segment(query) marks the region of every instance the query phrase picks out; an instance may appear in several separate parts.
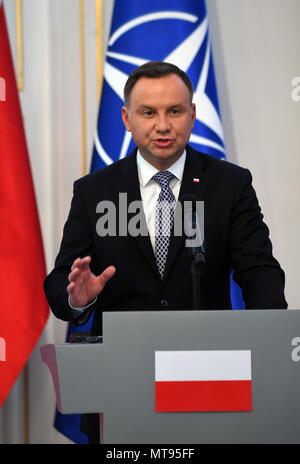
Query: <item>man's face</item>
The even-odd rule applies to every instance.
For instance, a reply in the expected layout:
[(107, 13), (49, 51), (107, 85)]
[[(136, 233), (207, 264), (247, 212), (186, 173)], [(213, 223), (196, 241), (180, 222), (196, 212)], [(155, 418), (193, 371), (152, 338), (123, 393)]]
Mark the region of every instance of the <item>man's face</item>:
[(171, 74), (160, 78), (140, 78), (133, 87), (130, 97), (130, 108), (122, 107), (122, 118), (126, 128), (131, 133), (135, 143), (144, 159), (161, 171), (169, 168), (182, 154), (189, 139), (194, 123), (196, 114), (195, 109), (195, 105), (190, 103), (190, 94), (187, 87), (180, 77), (175, 74)]

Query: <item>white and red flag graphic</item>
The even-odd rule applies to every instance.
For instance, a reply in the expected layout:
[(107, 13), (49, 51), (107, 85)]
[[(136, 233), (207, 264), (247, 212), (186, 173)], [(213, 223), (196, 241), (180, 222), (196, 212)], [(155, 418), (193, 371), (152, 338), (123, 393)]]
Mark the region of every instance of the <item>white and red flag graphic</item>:
[(212, 411), (252, 411), (251, 378), (251, 350), (224, 350), (222, 351), (155, 351), (155, 388), (156, 412)]

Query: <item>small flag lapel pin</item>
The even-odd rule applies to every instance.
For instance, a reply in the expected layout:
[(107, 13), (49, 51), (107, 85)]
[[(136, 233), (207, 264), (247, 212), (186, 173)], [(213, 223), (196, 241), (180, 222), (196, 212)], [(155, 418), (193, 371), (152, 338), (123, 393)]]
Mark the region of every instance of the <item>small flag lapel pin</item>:
[(200, 182), (199, 178), (193, 178), (193, 182), (195, 183), (199, 183)]

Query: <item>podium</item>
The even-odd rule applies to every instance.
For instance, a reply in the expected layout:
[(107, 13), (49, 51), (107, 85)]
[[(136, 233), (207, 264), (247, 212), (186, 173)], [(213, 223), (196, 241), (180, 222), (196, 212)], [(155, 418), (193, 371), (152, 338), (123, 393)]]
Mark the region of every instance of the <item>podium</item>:
[[(41, 346), (41, 358), (48, 366), (52, 375), (58, 408), (64, 414), (81, 413), (103, 413), (103, 444), (148, 444), (255, 443), (300, 443), (300, 311), (273, 310), (249, 311), (157, 311), (111, 312), (103, 313), (103, 343), (86, 344), (74, 343)], [(251, 351), (251, 385), (252, 411), (227, 411), (155, 412), (155, 353), (166, 351), (230, 351)]]

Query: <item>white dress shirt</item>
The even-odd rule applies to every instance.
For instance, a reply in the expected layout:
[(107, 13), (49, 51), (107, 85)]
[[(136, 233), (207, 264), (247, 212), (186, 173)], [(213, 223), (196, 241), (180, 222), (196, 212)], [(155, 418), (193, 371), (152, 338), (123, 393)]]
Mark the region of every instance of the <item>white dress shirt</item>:
[[(137, 156), (137, 165), (140, 188), (142, 202), (150, 238), (153, 249), (155, 254), (155, 214), (157, 201), (161, 188), (157, 182), (152, 177), (159, 171), (144, 159), (138, 151)], [(171, 166), (167, 170), (175, 176), (170, 183), (170, 187), (175, 197), (176, 201), (178, 200), (179, 193), (181, 186), (185, 162), (186, 156), (185, 150), (181, 157)]]

